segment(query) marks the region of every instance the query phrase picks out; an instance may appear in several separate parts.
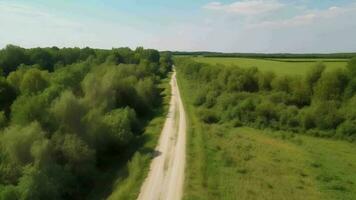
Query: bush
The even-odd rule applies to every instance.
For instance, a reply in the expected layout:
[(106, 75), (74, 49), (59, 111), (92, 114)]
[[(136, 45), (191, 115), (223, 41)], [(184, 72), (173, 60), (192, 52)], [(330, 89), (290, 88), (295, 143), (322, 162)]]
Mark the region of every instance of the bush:
[(260, 90), (266, 90), (268, 91), (272, 89), (272, 82), (275, 78), (276, 77), (275, 73), (271, 72), (261, 72), (259, 75), (258, 81), (259, 89)]
[(45, 99), (41, 96), (35, 95), (37, 96), (27, 95), (23, 95), (19, 97), (18, 97), (12, 105), (11, 108), (12, 111), (11, 116), (11, 122), (17, 124), (22, 125), (26, 125), (34, 121), (37, 121), (42, 122), (48, 117), (48, 113), (46, 109), (46, 103)]
[(325, 70), (326, 66), (322, 63), (319, 63), (317, 64), (307, 72), (306, 77), (306, 79), (305, 79), (309, 90), (311, 94), (313, 93), (313, 89), (315, 85), (318, 81), (322, 75)]
[(334, 129), (339, 125), (342, 120), (342, 118), (338, 110), (338, 106), (336, 102), (332, 101), (328, 101), (324, 102), (319, 102), (312, 105), (312, 113), (316, 127), (320, 129), (321, 130), (325, 130)]
[(272, 81), (271, 86), (272, 84), (272, 89), (276, 91), (284, 92), (288, 93), (292, 91), (291, 90), (290, 83), (292, 82), (292, 78), (288, 76), (278, 76)]
[(7, 123), (7, 119), (6, 118), (5, 113), (0, 111), (0, 130), (5, 127)]
[(200, 119), (205, 123), (210, 124), (217, 123), (219, 121), (219, 117), (217, 116), (215, 112), (208, 109), (201, 109), (199, 112)]
[(84, 141), (77, 136), (72, 134), (67, 134), (64, 136), (63, 143), (61, 149), (62, 154), (67, 167), (73, 171), (73, 173), (79, 176), (90, 177), (90, 172), (91, 174), (94, 170), (96, 161), (95, 155), (95, 151), (91, 149), (90, 148)]
[(356, 136), (356, 121), (346, 120), (337, 127), (337, 135), (340, 137), (352, 137)]
[(5, 111), (9, 111), (9, 108), (12, 103), (16, 98), (16, 92), (14, 88), (9, 84), (5, 78), (0, 76), (0, 111), (5, 110)]
[(28, 94), (37, 93), (43, 91), (49, 85), (48, 78), (48, 73), (44, 71), (39, 71), (41, 70), (34, 68), (30, 68), (32, 69), (27, 70), (23, 77), (19, 88), (20, 88), (21, 93), (30, 93)]
[(103, 119), (103, 122), (106, 128), (107, 132), (110, 137), (110, 141), (113, 146), (123, 146), (128, 144), (133, 138), (132, 128), (137, 122), (136, 116), (135, 112), (131, 109), (127, 108), (123, 109), (118, 109), (114, 110), (109, 113), (106, 114)]
[(329, 100), (340, 100), (343, 95), (344, 89), (346, 88), (347, 82), (346, 74), (342, 71), (340, 70), (336, 70), (338, 71), (331, 72), (327, 72), (323, 73), (321, 77), (315, 86), (314, 89), (315, 94), (314, 97), (318, 100), (324, 101)]
[(64, 91), (61, 95), (53, 104), (51, 108), (51, 111), (55, 117), (60, 123), (60, 125), (67, 129), (68, 131), (73, 132), (78, 134), (82, 134), (84, 131), (84, 124), (82, 123), (82, 119), (87, 111), (85, 107), (81, 101), (74, 96), (72, 92), (68, 91)]
[(194, 99), (194, 100), (193, 104), (196, 106), (200, 106), (204, 104), (206, 101), (206, 92), (208, 91), (203, 90), (199, 90), (196, 95)]
[(270, 123), (273, 121), (278, 121), (279, 115), (278, 117), (278, 112), (276, 106), (272, 104), (273, 103), (266, 101), (264, 101), (259, 104), (258, 104), (256, 108), (257, 122), (259, 125), (266, 126), (271, 125)]
[(2, 189), (0, 189), (0, 199), (3, 200), (18, 200), (20, 196), (18, 191), (16, 187), (12, 185), (8, 185), (6, 186)]

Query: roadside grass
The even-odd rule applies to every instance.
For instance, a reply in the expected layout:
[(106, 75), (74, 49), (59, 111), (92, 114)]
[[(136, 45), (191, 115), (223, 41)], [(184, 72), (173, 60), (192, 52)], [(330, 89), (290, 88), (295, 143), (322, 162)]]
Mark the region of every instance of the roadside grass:
[(323, 61), (327, 68), (325, 69), (332, 71), (332, 70), (345, 67), (347, 63), (347, 60), (341, 59), (282, 59), (284, 58), (278, 59), (275, 58), (271, 59), (237, 58), (206, 57), (192, 57), (192, 59), (198, 62), (206, 63), (211, 64), (234, 65), (241, 67), (256, 67), (262, 71), (272, 71), (278, 74), (285, 75), (303, 75), (307, 72), (309, 68), (316, 64), (318, 62)]
[(113, 181), (106, 181), (98, 191), (93, 191), (90, 199), (98, 199), (121, 200), (133, 200), (137, 199), (142, 184), (148, 173), (150, 164), (152, 157), (152, 153), (155, 148), (166, 118), (168, 110), (171, 94), (171, 90), (169, 82), (171, 75), (169, 75), (167, 79), (163, 80), (159, 87), (162, 88), (163, 102), (163, 107), (155, 111), (155, 117), (149, 121), (142, 135), (139, 139), (140, 147), (127, 164), (118, 164), (117, 166), (113, 166), (112, 169), (108, 170), (105, 176), (100, 179), (109, 180)]
[(188, 200), (202, 200), (209, 199), (209, 193), (206, 192), (207, 188), (207, 168), (205, 146), (205, 140), (203, 132), (203, 128), (199, 122), (198, 118), (195, 114), (195, 110), (193, 104), (192, 94), (193, 90), (189, 90), (190, 85), (183, 79), (179, 78), (179, 74), (177, 70), (177, 80), (183, 103), (186, 112), (187, 122), (186, 162), (185, 177), (184, 190), (183, 199)]
[(186, 79), (180, 78), (179, 69), (177, 74), (178, 82), (188, 118), (187, 149), (187, 161), (184, 194), (184, 200), (220, 199), (224, 200), (245, 199), (327, 199), (356, 199), (356, 145), (348, 142), (329, 139), (317, 138), (304, 135), (299, 135), (287, 132), (280, 132), (265, 130), (260, 130), (244, 127), (237, 128), (225, 123), (211, 124), (205, 124), (199, 118), (198, 111), (193, 105), (193, 97), (198, 89), (195, 85), (190, 84)]

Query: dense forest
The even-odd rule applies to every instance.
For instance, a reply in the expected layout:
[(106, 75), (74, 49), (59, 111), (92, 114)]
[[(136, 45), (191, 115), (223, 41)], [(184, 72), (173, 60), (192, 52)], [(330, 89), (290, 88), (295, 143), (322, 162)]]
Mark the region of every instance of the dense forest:
[(180, 76), (196, 88), (197, 93), (193, 97), (195, 106), (199, 109), (201, 121), (209, 124), (216, 123), (231, 123), (235, 126), (249, 126), (264, 129), (283, 130), (298, 133), (305, 133), (316, 136), (341, 138), (351, 140), (356, 140), (356, 58), (351, 59), (345, 68), (332, 71), (325, 70), (325, 66), (321, 63), (316, 64), (305, 76), (277, 75), (272, 72), (262, 72), (255, 68), (240, 68), (236, 66), (210, 65), (196, 62), (184, 57), (176, 60)]
[(128, 48), (121, 48), (109, 50), (103, 50), (87, 48), (43, 48), (25, 49), (17, 46), (9, 45), (0, 51), (0, 200), (27, 199), (84, 199), (88, 193), (94, 186), (95, 177), (99, 174), (105, 158), (112, 156), (124, 158), (127, 153), (135, 150), (140, 136), (147, 120), (151, 118), (155, 110), (161, 106), (162, 99), (158, 85), (168, 74), (171, 69), (172, 61), (170, 53), (161, 53), (155, 50), (139, 48), (132, 50)]

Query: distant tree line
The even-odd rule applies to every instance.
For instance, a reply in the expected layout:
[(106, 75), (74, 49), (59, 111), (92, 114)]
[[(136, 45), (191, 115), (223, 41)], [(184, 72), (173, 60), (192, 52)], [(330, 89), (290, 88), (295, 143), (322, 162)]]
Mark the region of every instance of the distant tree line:
[(178, 58), (176, 64), (180, 76), (186, 80), (197, 92), (193, 97), (195, 106), (199, 109), (201, 120), (206, 123), (216, 123), (229, 122), (236, 126), (245, 125), (260, 128), (268, 128), (276, 130), (284, 130), (299, 133), (305, 133), (322, 137), (333, 137), (356, 140), (356, 58), (351, 59), (346, 68), (332, 71), (326, 70), (324, 65), (320, 63), (310, 69), (306, 76), (278, 75), (272, 72), (262, 72), (255, 68), (241, 68), (234, 66), (211, 65), (195, 62), (187, 58)]
[(326, 54), (318, 53), (309, 53), (311, 54), (305, 53), (298, 54), (284, 53), (232, 53), (210, 52), (203, 51), (191, 52), (185, 52), (176, 51), (172, 52), (173, 55), (182, 56), (193, 56), (214, 57), (233, 57), (254, 58), (298, 58), (302, 59), (309, 58), (338, 58), (342, 59), (342, 58), (346, 59), (354, 57), (356, 57), (356, 52), (346, 53), (324, 53)]
[(170, 53), (161, 53), (155, 50), (139, 48), (132, 50), (128, 48), (121, 48), (109, 50), (99, 50), (87, 48), (44, 48), (26, 49), (10, 45), (0, 51), (0, 65), (3, 73), (0, 77), (0, 200), (32, 199), (84, 199), (90, 190), (94, 187), (96, 178), (101, 172), (99, 168), (103, 165), (105, 159), (115, 155), (113, 162), (124, 162), (128, 152), (135, 150), (139, 144), (138, 140), (147, 120), (151, 118), (155, 110), (160, 108), (162, 99), (161, 90), (158, 85), (168, 74), (171, 69), (172, 60)]

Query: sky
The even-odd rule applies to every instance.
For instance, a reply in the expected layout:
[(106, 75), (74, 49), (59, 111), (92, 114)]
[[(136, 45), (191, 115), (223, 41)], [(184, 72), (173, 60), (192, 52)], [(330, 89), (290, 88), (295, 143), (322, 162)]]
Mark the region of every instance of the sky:
[(110, 49), (114, 47), (126, 47), (135, 48), (140, 46), (162, 50), (196, 51), (237, 52), (278, 53), (307, 53), (356, 52), (356, 0), (0, 0), (0, 49), (9, 44), (14, 44), (29, 48), (54, 46), (63, 47), (86, 47)]

